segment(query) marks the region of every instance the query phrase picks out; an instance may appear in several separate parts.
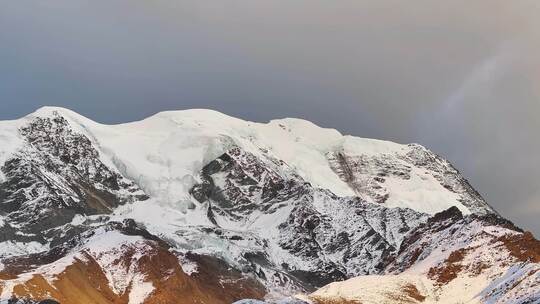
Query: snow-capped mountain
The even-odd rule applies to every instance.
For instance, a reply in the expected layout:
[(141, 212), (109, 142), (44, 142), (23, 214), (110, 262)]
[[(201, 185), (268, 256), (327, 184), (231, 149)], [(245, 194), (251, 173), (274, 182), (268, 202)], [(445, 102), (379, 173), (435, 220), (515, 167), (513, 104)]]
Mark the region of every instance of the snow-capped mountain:
[(117, 125), (101, 125), (66, 109), (47, 107), (18, 120), (0, 123), (0, 303), (32, 303), (48, 299), (64, 303), (228, 303), (249, 298), (272, 301), (295, 296), (285, 302), (346, 303), (444, 302), (533, 303), (540, 301), (539, 242), (497, 214), (450, 163), (423, 147), (341, 135), (337, 130), (321, 128), (301, 119), (274, 120), (266, 124), (244, 121), (205, 109), (160, 113), (142, 121)]

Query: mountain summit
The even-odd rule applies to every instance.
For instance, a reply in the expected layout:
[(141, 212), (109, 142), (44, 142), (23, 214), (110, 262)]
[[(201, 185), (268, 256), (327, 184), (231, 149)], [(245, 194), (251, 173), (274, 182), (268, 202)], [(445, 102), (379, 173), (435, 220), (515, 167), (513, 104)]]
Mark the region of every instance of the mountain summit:
[(253, 299), (291, 303), (540, 303), (540, 242), (499, 215), (449, 162), (418, 144), (405, 145), (350, 136), (298, 119), (280, 119), (264, 124), (241, 120), (210, 110), (165, 111), (141, 121), (116, 125), (102, 125), (66, 109), (45, 107), (19, 120), (0, 122), (0, 303), (37, 303), (48, 300), (64, 304), (77, 303), (231, 303), (237, 301), (256, 303)]

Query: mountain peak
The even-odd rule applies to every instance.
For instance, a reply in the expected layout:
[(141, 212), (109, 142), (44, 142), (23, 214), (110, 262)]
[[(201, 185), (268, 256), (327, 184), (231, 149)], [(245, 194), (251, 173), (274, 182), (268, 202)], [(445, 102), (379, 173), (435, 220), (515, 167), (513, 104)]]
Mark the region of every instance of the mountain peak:
[[(203, 302), (225, 304), (244, 298), (260, 298), (277, 293), (295, 294), (310, 292), (329, 283), (369, 275), (352, 281), (353, 291), (380, 293), (389, 288), (398, 289), (390, 298), (436, 301), (439, 290), (451, 299), (458, 286), (469, 286), (459, 299), (468, 300), (481, 292), (508, 295), (504, 286), (518, 286), (519, 292), (526, 300), (537, 269), (537, 259), (525, 259), (537, 246), (537, 242), (494, 215), (494, 211), (449, 162), (423, 147), (341, 135), (337, 130), (321, 128), (308, 121), (288, 118), (262, 123), (249, 122), (209, 110), (165, 111), (140, 121), (116, 125), (98, 124), (70, 110), (56, 107), (44, 107), (18, 121), (0, 122), (0, 303), (35, 303), (50, 297), (63, 304), (76, 304), (82, 294), (86, 303), (167, 303), (185, 299), (185, 303)], [(503, 275), (515, 261), (516, 256), (520, 258), (519, 274), (503, 280), (503, 286), (485, 289), (494, 277)], [(333, 291), (352, 286), (333, 284), (308, 298), (316, 303), (319, 297), (334, 297)], [(477, 283), (475, 288), (470, 288), (469, 279)]]
[[(259, 157), (271, 157), (282, 161), (294, 168), (303, 179), (317, 187), (328, 190), (339, 196), (358, 196), (365, 200), (391, 207), (405, 207), (418, 211), (433, 214), (455, 206), (465, 213), (484, 213), (492, 211), (482, 198), (448, 162), (420, 145), (403, 145), (391, 142), (343, 135), (335, 129), (322, 128), (306, 120), (291, 118), (273, 120), (266, 124), (247, 121), (229, 116), (213, 110), (199, 109), (161, 112), (144, 120), (116, 125), (105, 125), (97, 123), (71, 110), (59, 107), (43, 107), (23, 119), (19, 125), (38, 117), (49, 117), (59, 115), (66, 119), (73, 131), (84, 135), (99, 147), (101, 160), (118, 170), (129, 178), (137, 180), (145, 190), (158, 196), (161, 201), (173, 196), (182, 198), (192, 184), (186, 181), (195, 179), (202, 167), (233, 147), (238, 147)], [(170, 180), (171, 186), (166, 191), (158, 180)]]
[(39, 108), (35, 111), (26, 116), (29, 117), (33, 117), (40, 116), (42, 117), (56, 115), (64, 115), (68, 116), (70, 115), (81, 116), (80, 114), (76, 113), (76, 112), (66, 108), (55, 106), (44, 106)]

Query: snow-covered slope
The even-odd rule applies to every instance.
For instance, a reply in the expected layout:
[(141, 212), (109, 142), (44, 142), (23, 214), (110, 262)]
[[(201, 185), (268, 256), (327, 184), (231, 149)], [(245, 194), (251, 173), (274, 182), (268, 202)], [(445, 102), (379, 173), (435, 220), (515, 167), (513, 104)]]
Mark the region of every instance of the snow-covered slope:
[[(136, 182), (147, 194), (166, 204), (176, 204), (189, 199), (188, 193), (203, 166), (235, 146), (258, 157), (270, 156), (283, 161), (305, 180), (315, 187), (326, 189), (339, 196), (361, 196), (369, 200), (382, 203), (391, 207), (403, 207), (432, 214), (456, 206), (466, 213), (476, 212), (483, 213), (493, 211), (483, 200), (448, 163), (423, 147), (416, 145), (402, 145), (385, 141), (346, 136), (333, 129), (321, 128), (305, 120), (289, 119), (274, 120), (266, 124), (244, 121), (210, 110), (191, 110), (159, 113), (142, 121), (118, 125), (101, 125), (66, 109), (45, 107), (22, 120), (42, 116), (49, 117), (56, 113), (70, 121), (74, 130), (86, 135), (101, 152), (102, 159), (114, 166), (125, 176)], [(381, 196), (387, 196), (387, 200), (380, 200)]]
[[(99, 124), (66, 109), (47, 107), (19, 120), (0, 123), (0, 301), (12, 297), (39, 300), (52, 297), (66, 304), (74, 301), (73, 284), (66, 281), (73, 280), (93, 291), (85, 296), (96, 303), (124, 303), (170, 303), (176, 296), (202, 303), (215, 303), (226, 285), (230, 302), (245, 297), (274, 298), (313, 291), (329, 283), (366, 275), (355, 281), (391, 289), (414, 278), (410, 283), (424, 291), (426, 299), (448, 294), (434, 290), (437, 280), (428, 270), (439, 267), (448, 244), (467, 244), (482, 235), (484, 225), (521, 236), (520, 230), (501, 218), (448, 162), (423, 147), (341, 135), (338, 131), (318, 127), (307, 121), (295, 119), (274, 120), (266, 124), (245, 121), (207, 110), (193, 110), (161, 113), (141, 121), (117, 125)], [(490, 277), (481, 279), (484, 285), (493, 281), (492, 292), (500, 298), (508, 297), (510, 292), (494, 281), (504, 267), (494, 262)], [(525, 270), (534, 267), (524, 263), (521, 277), (509, 276), (535, 287), (535, 282)], [(102, 289), (80, 274), (90, 272), (110, 288)], [(490, 237), (474, 243), (487, 250), (486, 257), (497, 249), (487, 245)], [(152, 268), (153, 255), (164, 259), (157, 269)], [(452, 229), (461, 229), (468, 232), (457, 237)], [(154, 275), (158, 271), (170, 274), (161, 277)], [(460, 215), (446, 218), (448, 212)], [(508, 266), (518, 263), (509, 258)], [(177, 289), (176, 283), (189, 288)], [(424, 236), (430, 239), (418, 243)]]

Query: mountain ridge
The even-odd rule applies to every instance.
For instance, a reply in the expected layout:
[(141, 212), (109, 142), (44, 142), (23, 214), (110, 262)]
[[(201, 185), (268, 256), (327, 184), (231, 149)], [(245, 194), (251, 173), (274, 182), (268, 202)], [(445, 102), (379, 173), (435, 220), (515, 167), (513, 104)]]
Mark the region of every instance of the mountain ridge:
[[(420, 145), (402, 145), (389, 142), (345, 136), (333, 129), (324, 129), (304, 120), (294, 119), (273, 120), (266, 124), (248, 122), (213, 111), (193, 110), (160, 113), (142, 121), (116, 125), (100, 125), (69, 110), (47, 106), (19, 120), (0, 123), (0, 302), (20, 303), (51, 298), (70, 304), (77, 293), (97, 303), (174, 303), (183, 297), (195, 303), (218, 303), (219, 294), (226, 293), (230, 302), (251, 297), (270, 300), (297, 294), (303, 299), (317, 303), (327, 301), (393, 302), (396, 298), (427, 303), (455, 296), (450, 291), (470, 281), (476, 284), (461, 299), (489, 303), (523, 303), (506, 301), (511, 293), (518, 293), (517, 299), (535, 299), (540, 280), (537, 274), (538, 260), (524, 258), (537, 251), (536, 240), (500, 216), (450, 163)], [(378, 282), (380, 296), (371, 299), (348, 293), (346, 298), (333, 294), (335, 287), (315, 291), (336, 281), (351, 280), (356, 277), (367, 286), (371, 277)], [(488, 285), (514, 266), (523, 269), (521, 276), (504, 280), (516, 285), (511, 289)], [(120, 238), (121, 242), (96, 246), (96, 236)], [(502, 249), (502, 261), (481, 259), (492, 255)], [(100, 287), (86, 280), (91, 273), (100, 278)], [(115, 285), (119, 280), (138, 288), (119, 288)], [(163, 256), (163, 264), (153, 259), (154, 255)], [(206, 289), (213, 291), (206, 297), (200, 294)], [(386, 293), (390, 287), (395, 289), (390, 297)], [(79, 284), (89, 290), (74, 288)]]
[[(237, 145), (256, 155), (261, 154), (261, 150), (270, 150), (273, 156), (284, 161), (295, 168), (303, 178), (317, 186), (329, 189), (339, 196), (358, 196), (357, 192), (341, 178), (337, 176), (335, 169), (328, 165), (329, 153), (351, 153), (366, 156), (391, 154), (396, 152), (407, 153), (412, 147), (431, 157), (439, 157), (418, 144), (404, 145), (382, 140), (368, 139), (344, 135), (334, 129), (321, 128), (306, 120), (291, 118), (272, 120), (266, 124), (244, 121), (212, 110), (200, 109), (160, 112), (144, 120), (114, 125), (106, 125), (97, 123), (70, 110), (56, 107), (44, 107), (16, 121), (21, 123), (40, 116), (50, 116), (57, 112), (71, 120), (74, 130), (84, 134), (96, 145), (104, 150), (99, 156), (103, 156), (109, 151), (119, 151), (121, 147), (110, 143), (109, 133), (126, 138), (133, 136), (127, 144), (134, 144), (152, 136), (162, 136), (164, 140), (159, 139), (149, 143), (157, 146), (166, 144), (165, 140), (179, 138), (175, 146), (163, 148), (178, 149), (190, 149), (195, 148), (188, 141), (194, 138), (201, 141), (198, 145), (210, 147), (200, 153), (209, 155), (186, 164), (179, 164), (181, 170), (188, 171), (185, 175), (194, 175), (202, 169), (203, 163), (208, 163), (229, 149)], [(146, 151), (136, 159), (116, 154), (108, 155), (109, 166), (114, 167), (110, 162), (119, 161), (117, 170), (129, 166), (128, 162), (150, 163), (167, 162), (176, 160), (169, 156), (163, 157), (159, 151)], [(428, 210), (421, 210), (433, 214), (448, 208), (450, 203)], [(176, 135), (174, 130), (192, 133), (187, 136)], [(126, 176), (148, 174), (136, 172), (137, 173), (123, 172)], [(140, 133), (141, 140), (131, 134), (136, 132)], [(215, 124), (220, 124), (223, 129), (215, 128)], [(210, 151), (213, 146), (218, 147), (217, 151)], [(198, 132), (195, 128), (210, 130)], [(480, 200), (487, 204), (483, 198), (478, 194)], [(139, 151), (125, 151), (134, 154)], [(396, 206), (404, 206), (397, 201)], [(154, 161), (146, 159), (156, 157)], [(467, 212), (466, 207), (460, 210)], [(430, 195), (428, 191), (422, 195)], [(296, 155), (302, 153), (302, 158)], [(131, 176), (135, 180), (138, 176)], [(123, 158), (127, 161), (122, 163)]]

